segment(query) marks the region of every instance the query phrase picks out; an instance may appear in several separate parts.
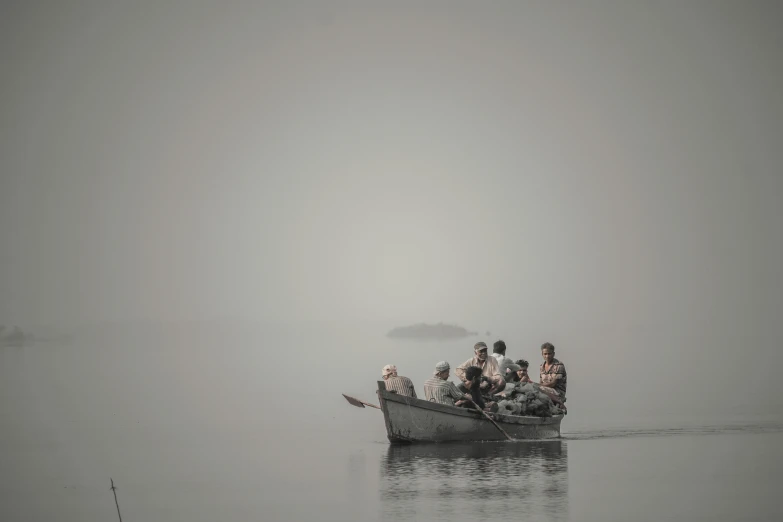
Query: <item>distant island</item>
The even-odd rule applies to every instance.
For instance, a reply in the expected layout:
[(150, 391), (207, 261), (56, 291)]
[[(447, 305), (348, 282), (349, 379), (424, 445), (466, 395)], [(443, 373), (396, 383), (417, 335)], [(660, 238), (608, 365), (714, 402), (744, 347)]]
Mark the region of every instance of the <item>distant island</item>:
[(414, 325), (403, 327), (397, 327), (388, 332), (387, 336), (391, 338), (430, 339), (445, 339), (460, 338), (476, 336), (478, 332), (471, 332), (460, 326), (442, 323), (434, 324), (419, 323)]
[(10, 327), (5, 327), (4, 325), (0, 325), (0, 346), (13, 347), (20, 347), (30, 343), (33, 339), (31, 334), (23, 332), (18, 326)]

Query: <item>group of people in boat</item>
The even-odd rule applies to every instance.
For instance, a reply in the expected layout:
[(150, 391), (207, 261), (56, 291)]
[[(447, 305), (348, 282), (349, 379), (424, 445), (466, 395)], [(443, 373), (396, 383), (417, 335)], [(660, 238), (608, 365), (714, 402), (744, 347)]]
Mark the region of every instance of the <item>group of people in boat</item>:
[[(523, 359), (514, 361), (506, 355), (506, 343), (500, 340), (493, 344), (493, 352), (490, 356), (486, 343), (480, 341), (474, 345), (474, 355), (455, 369), (455, 373), (461, 382), (457, 385), (449, 381), (451, 366), (447, 361), (437, 362), (433, 376), (424, 382), (424, 392), (427, 400), (446, 405), (469, 408), (477, 407), (487, 411), (497, 411), (497, 404), (495, 400), (511, 382), (530, 383), (538, 387), (565, 411), (567, 376), (564, 364), (555, 358), (555, 346), (548, 342), (541, 345), (541, 354), (543, 361), (540, 366), (539, 383), (532, 381), (528, 374), (529, 363)], [(396, 365), (385, 365), (381, 371), (387, 391), (416, 398), (416, 393), (411, 379), (398, 375)]]

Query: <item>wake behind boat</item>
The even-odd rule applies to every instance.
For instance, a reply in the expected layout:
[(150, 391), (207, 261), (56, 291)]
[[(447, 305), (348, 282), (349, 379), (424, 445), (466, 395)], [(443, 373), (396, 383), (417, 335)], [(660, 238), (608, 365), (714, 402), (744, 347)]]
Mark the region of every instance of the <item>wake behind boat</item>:
[[(506, 440), (504, 433), (478, 411), (419, 399), (387, 391), (385, 381), (378, 381), (378, 396), (383, 414), (389, 441), (393, 443), (466, 441), (495, 441)], [(560, 437), (560, 426), (563, 415), (548, 417), (538, 417), (494, 414), (493, 416), (499, 426), (514, 439), (551, 439)]]

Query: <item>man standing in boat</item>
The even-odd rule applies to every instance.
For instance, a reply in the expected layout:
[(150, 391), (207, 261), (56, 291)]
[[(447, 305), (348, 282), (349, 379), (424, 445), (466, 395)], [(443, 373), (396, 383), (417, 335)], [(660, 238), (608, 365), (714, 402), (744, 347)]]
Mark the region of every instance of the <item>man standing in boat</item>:
[(461, 406), (471, 397), (460, 392), (454, 384), (448, 380), (450, 373), (450, 364), (446, 361), (442, 361), (436, 364), (434, 375), (424, 382), (424, 389), (426, 400), (452, 406)]
[(540, 383), (541, 389), (551, 395), (556, 395), (564, 403), (566, 399), (567, 375), (564, 364), (555, 358), (555, 346), (547, 342), (541, 346), (542, 357), (544, 361), (540, 367)]
[(463, 363), (457, 368), (455, 372), (460, 379), (464, 382), (467, 380), (466, 375), (466, 369), (474, 365), (482, 370), (482, 375), (486, 377), (491, 383), (491, 388), (488, 393), (493, 394), (502, 391), (505, 386), (505, 381), (500, 373), (497, 360), (493, 357), (488, 357), (488, 350), (487, 345), (483, 342), (479, 342), (474, 345), (474, 356)]
[(402, 395), (417, 398), (413, 383), (408, 377), (398, 376), (396, 365), (385, 365), (382, 370), (382, 377), (385, 383), (387, 391), (393, 392)]

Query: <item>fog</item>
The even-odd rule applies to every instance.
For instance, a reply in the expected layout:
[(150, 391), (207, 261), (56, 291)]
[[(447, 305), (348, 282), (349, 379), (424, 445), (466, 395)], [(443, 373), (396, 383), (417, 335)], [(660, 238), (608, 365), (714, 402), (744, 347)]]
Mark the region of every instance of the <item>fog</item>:
[(572, 2), (463, 2), (327, 3), (83, 2), (3, 2), (0, 17), (0, 325), (74, 328), (90, 324), (230, 320), (295, 324), (377, 324), (378, 336), (394, 325), (445, 320), (501, 336), (533, 357), (540, 342), (552, 340), (577, 381), (640, 385), (648, 395), (659, 383), (690, 386), (698, 402), (706, 401), (719, 383), (741, 386), (769, 405), (783, 345), (783, 172), (783, 10), (773, 2)]

